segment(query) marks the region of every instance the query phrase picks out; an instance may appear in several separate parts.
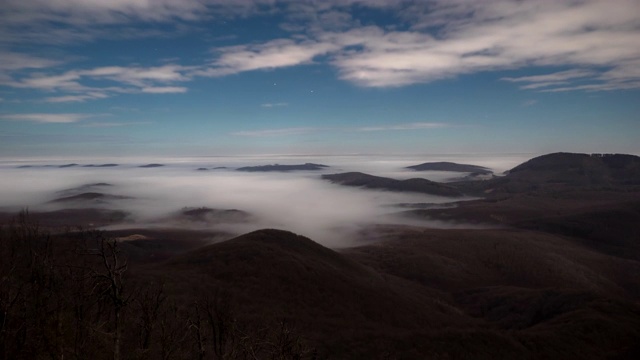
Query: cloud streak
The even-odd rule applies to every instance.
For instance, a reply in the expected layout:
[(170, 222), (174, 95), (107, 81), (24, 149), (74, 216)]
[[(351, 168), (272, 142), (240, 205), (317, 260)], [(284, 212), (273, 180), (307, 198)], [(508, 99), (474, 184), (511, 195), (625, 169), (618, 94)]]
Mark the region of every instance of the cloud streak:
[(452, 125), (444, 123), (418, 122), (414, 123), (410, 123), (391, 125), (374, 126), (357, 128), (356, 131), (366, 132), (381, 131), (391, 131), (414, 130), (420, 130), (437, 129), (449, 127), (452, 127)]
[(279, 102), (281, 103), (264, 103), (260, 105), (261, 107), (266, 108), (282, 107), (286, 107), (290, 104), (283, 102)]
[(258, 45), (242, 45), (217, 48), (213, 51), (219, 55), (212, 63), (208, 69), (197, 71), (195, 74), (202, 76), (213, 76), (213, 77), (230, 75), (248, 71), (263, 70), (268, 70), (299, 65), (312, 63), (314, 58), (339, 49), (339, 47), (335, 44), (312, 41), (307, 40), (303, 41), (298, 41), (290, 39), (277, 39)]
[[(52, 74), (36, 73), (28, 76), (15, 78), (0, 78), (0, 85), (23, 89), (32, 89), (42, 91), (63, 93), (63, 95), (46, 97), (43, 101), (51, 103), (80, 102), (107, 98), (119, 94), (136, 93), (159, 94), (184, 93), (189, 90), (183, 86), (166, 86), (176, 83), (182, 83), (192, 79), (187, 73), (191, 68), (173, 64), (167, 64), (162, 66), (148, 67), (132, 66), (128, 67), (118, 66), (110, 66), (87, 69), (70, 70), (59, 74)], [(113, 83), (106, 86), (88, 85), (97, 81)]]
[(255, 130), (234, 132), (230, 135), (240, 136), (257, 137), (291, 136), (313, 133), (334, 131), (337, 132), (371, 132), (394, 131), (419, 130), (427, 130), (454, 127), (454, 125), (445, 123), (427, 122), (416, 122), (412, 123), (394, 124), (362, 127), (333, 127), (321, 128), (301, 127), (293, 128), (271, 129)]
[(302, 127), (296, 128), (269, 129), (259, 130), (241, 131), (230, 133), (235, 136), (258, 137), (267, 137), (286, 136), (299, 135), (311, 133), (316, 132), (322, 130), (318, 128)]
[(90, 118), (95, 117), (100, 115), (92, 114), (67, 113), (59, 114), (37, 113), (29, 113), (27, 114), (10, 114), (0, 115), (0, 119), (14, 121), (23, 121), (41, 123), (74, 123)]

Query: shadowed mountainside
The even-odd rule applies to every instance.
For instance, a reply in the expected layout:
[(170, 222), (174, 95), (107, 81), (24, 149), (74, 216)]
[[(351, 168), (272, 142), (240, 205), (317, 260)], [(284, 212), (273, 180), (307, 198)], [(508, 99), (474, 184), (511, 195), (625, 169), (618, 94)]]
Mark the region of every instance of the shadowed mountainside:
[(458, 182), (449, 184), (466, 193), (490, 195), (499, 194), (522, 193), (536, 191), (550, 191), (563, 190), (569, 187), (593, 187), (640, 186), (640, 157), (632, 155), (618, 154), (596, 154), (554, 153), (537, 157), (517, 166), (509, 171), (506, 176), (478, 182)]
[[(163, 264), (155, 265), (147, 271), (160, 274), (168, 271), (185, 279), (194, 279), (175, 288), (175, 292), (184, 292), (204, 281), (214, 283), (228, 290), (243, 320), (251, 323), (283, 317), (296, 323), (297, 327), (315, 345), (321, 347), (325, 356), (340, 358), (378, 354), (399, 345), (394, 334), (468, 322), (455, 309), (445, 304), (437, 291), (419, 287), (405, 281), (387, 278), (356, 262), (305, 237), (278, 230), (259, 230), (224, 242), (207, 246), (176, 257)], [(348, 348), (340, 339), (348, 339), (354, 348)]]
[(358, 172), (343, 173), (326, 175), (322, 175), (322, 178), (341, 185), (393, 191), (410, 192), (424, 193), (434, 195), (454, 197), (459, 196), (463, 194), (455, 188), (447, 185), (420, 178), (416, 178), (404, 180), (398, 180), (390, 178), (380, 177)]

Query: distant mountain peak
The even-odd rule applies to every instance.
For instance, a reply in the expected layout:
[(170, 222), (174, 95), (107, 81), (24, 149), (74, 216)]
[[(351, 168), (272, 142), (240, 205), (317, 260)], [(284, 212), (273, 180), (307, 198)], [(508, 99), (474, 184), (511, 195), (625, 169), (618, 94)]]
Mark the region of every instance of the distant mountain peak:
[(328, 167), (327, 165), (311, 163), (303, 163), (305, 164), (290, 165), (286, 165), (274, 164), (270, 165), (250, 166), (238, 168), (237, 171), (254, 172), (261, 172), (278, 171), (282, 172), (293, 171), (312, 171), (321, 170)]
[(452, 162), (428, 162), (417, 165), (409, 166), (408, 165), (407, 169), (412, 169), (416, 171), (439, 171), (462, 172), (466, 172), (480, 174), (492, 174), (492, 171), (488, 168), (476, 165), (464, 164), (460, 164)]
[(404, 180), (398, 180), (390, 178), (380, 177), (358, 172), (343, 173), (327, 175), (323, 175), (322, 178), (341, 185), (363, 187), (373, 189), (377, 189), (402, 192), (415, 192), (443, 196), (461, 196), (462, 193), (453, 187), (421, 178), (415, 178)]

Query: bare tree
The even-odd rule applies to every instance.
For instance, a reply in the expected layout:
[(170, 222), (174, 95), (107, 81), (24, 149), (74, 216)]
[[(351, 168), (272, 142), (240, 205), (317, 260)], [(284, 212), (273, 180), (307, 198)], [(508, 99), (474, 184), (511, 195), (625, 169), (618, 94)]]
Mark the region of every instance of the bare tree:
[(92, 280), (93, 289), (98, 298), (104, 301), (104, 305), (110, 306), (113, 316), (111, 323), (113, 328), (111, 335), (113, 338), (113, 360), (120, 360), (121, 356), (122, 330), (122, 314), (130, 299), (125, 292), (124, 277), (128, 267), (128, 262), (121, 252), (116, 239), (108, 238), (101, 233), (99, 231), (96, 235), (95, 249), (88, 249), (87, 254), (96, 256), (98, 260), (98, 264), (90, 269), (90, 276)]
[(179, 314), (178, 307), (173, 301), (165, 307), (164, 311), (161, 312), (159, 320), (159, 336), (160, 356), (162, 360), (167, 360), (173, 357), (174, 353), (182, 346), (189, 334), (190, 321), (183, 321), (183, 317)]
[(161, 283), (151, 285), (142, 290), (132, 302), (137, 317), (138, 347), (138, 358), (142, 359), (146, 359), (150, 358), (150, 353), (153, 334), (165, 301), (167, 297), (164, 292), (164, 285)]

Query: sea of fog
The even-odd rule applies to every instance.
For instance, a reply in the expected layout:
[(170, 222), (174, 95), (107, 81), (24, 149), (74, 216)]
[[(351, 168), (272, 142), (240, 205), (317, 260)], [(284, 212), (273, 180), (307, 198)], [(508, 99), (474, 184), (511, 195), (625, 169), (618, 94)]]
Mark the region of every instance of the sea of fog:
[[(173, 226), (167, 219), (186, 207), (205, 207), (217, 209), (236, 209), (248, 212), (252, 215), (252, 221), (245, 223), (216, 224), (216, 229), (238, 234), (262, 228), (277, 228), (289, 230), (309, 237), (328, 246), (338, 247), (344, 245), (349, 237), (363, 227), (375, 224), (400, 224), (441, 227), (450, 225), (414, 220), (396, 215), (402, 210), (394, 205), (417, 203), (441, 204), (462, 200), (424, 194), (381, 191), (341, 186), (322, 179), (320, 175), (352, 171), (359, 171), (374, 175), (402, 179), (421, 177), (436, 181), (445, 181), (465, 174), (446, 172), (416, 172), (404, 167), (430, 161), (448, 161), (485, 166), (499, 174), (532, 157), (518, 154), (494, 156), (478, 155), (399, 156), (246, 156), (172, 158), (12, 159), (0, 160), (0, 210), (11, 211), (28, 208), (32, 211), (54, 210), (75, 205), (49, 203), (60, 196), (60, 191), (94, 183), (108, 183), (114, 185), (100, 190), (106, 193), (130, 197), (95, 206), (128, 211), (135, 222), (129, 226)], [(308, 162), (329, 165), (322, 171), (271, 172), (237, 172), (238, 167), (272, 164), (291, 165)], [(83, 167), (108, 163), (119, 165), (111, 167)], [(162, 167), (144, 168), (139, 167), (151, 163), (162, 164)], [(79, 165), (62, 168), (58, 166), (75, 163)], [(211, 169), (206, 171), (197, 171), (198, 167)]]

